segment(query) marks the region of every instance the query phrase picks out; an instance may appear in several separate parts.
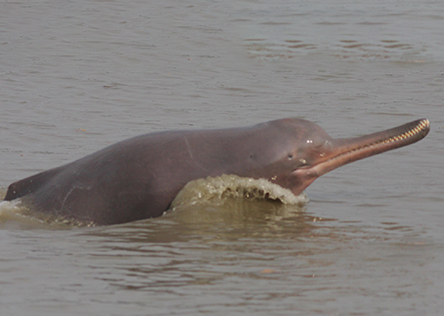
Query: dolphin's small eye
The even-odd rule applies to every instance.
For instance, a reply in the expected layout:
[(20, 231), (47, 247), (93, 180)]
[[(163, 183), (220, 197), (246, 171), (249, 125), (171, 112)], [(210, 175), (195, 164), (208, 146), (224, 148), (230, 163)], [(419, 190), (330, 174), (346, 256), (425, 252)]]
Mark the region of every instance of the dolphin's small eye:
[(293, 158), (293, 154), (288, 154), (288, 160), (292, 160)]

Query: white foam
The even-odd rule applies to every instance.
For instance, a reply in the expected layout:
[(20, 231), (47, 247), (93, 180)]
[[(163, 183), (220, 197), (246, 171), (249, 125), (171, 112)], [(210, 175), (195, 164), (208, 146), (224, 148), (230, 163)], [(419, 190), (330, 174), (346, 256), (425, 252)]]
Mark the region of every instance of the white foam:
[(172, 203), (172, 208), (186, 204), (191, 205), (204, 202), (215, 199), (223, 199), (227, 197), (272, 200), (278, 200), (284, 204), (297, 205), (307, 204), (308, 199), (305, 193), (296, 196), (291, 191), (273, 183), (265, 179), (256, 179), (240, 177), (235, 175), (224, 175), (216, 177), (208, 177), (204, 179), (199, 179), (191, 181), (181, 190)]

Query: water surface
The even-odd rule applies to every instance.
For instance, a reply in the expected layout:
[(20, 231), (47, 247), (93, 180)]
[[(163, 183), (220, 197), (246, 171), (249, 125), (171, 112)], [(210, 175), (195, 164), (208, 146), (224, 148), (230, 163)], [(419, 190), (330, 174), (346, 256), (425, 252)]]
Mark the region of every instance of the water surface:
[(306, 190), (311, 202), (300, 210), (270, 202), (229, 199), (211, 207), (182, 209), (157, 219), (106, 227), (75, 228), (44, 224), (28, 219), (0, 217), (0, 313), (7, 315), (195, 315), (201, 313), (216, 315), (419, 315), (440, 315), (444, 305), (443, 158), (444, 4), (438, 1), (396, 1), (388, 3), (375, 0), (358, 3), (354, 1), (212, 1), (74, 1), (39, 0), (0, 3), (0, 84), (1, 182), (2, 187), (34, 173), (64, 164), (122, 139), (158, 130), (242, 126), (277, 118), (296, 116), (319, 123), (332, 137), (358, 136), (427, 116), (433, 127), (428, 137), (417, 144), (351, 164), (322, 177)]

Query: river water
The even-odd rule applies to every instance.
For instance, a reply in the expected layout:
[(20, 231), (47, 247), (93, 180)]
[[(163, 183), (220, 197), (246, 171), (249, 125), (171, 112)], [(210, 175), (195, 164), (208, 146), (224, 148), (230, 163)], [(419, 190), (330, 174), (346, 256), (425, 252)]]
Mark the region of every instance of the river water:
[(230, 198), (200, 207), (184, 207), (157, 219), (106, 227), (64, 227), (6, 213), (0, 214), (0, 315), (9, 315), (273, 315), (441, 315), (444, 304), (444, 170), (442, 160), (444, 153), (444, 1), (296, 1), (284, 0), (170, 1), (87, 1), (21, 0), (0, 2), (0, 185), (6, 188), (11, 182), (81, 157), (120, 140), (140, 134), (169, 129), (208, 128), (243, 126), (277, 118), (297, 116), (316, 122), (333, 137), (348, 137), (374, 132), (426, 116), (433, 127), (428, 137), (419, 143), (345, 166), (320, 178), (305, 191), (311, 201), (300, 209), (277, 203)]

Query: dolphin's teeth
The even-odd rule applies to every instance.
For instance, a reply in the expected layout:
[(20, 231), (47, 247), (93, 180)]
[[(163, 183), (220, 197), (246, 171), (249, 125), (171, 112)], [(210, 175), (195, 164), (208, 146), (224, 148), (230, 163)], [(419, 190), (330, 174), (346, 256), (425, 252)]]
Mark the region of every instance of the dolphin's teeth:
[(429, 127), (430, 123), (427, 119), (423, 119), (425, 120), (420, 121), (417, 126), (399, 135), (391, 137), (386, 139), (362, 146), (362, 147), (355, 148), (349, 151), (330, 158), (330, 159), (327, 160), (330, 161), (338, 158), (344, 155), (350, 154), (359, 151), (364, 150), (384, 144), (387, 144), (405, 140), (411, 138), (425, 129)]
[(423, 130), (428, 127), (430, 123), (426, 118), (425, 120), (423, 120), (414, 128), (397, 136), (392, 137), (388, 139), (383, 140), (367, 146), (361, 147), (364, 148), (371, 146), (399, 141), (407, 139), (414, 136), (419, 133)]

